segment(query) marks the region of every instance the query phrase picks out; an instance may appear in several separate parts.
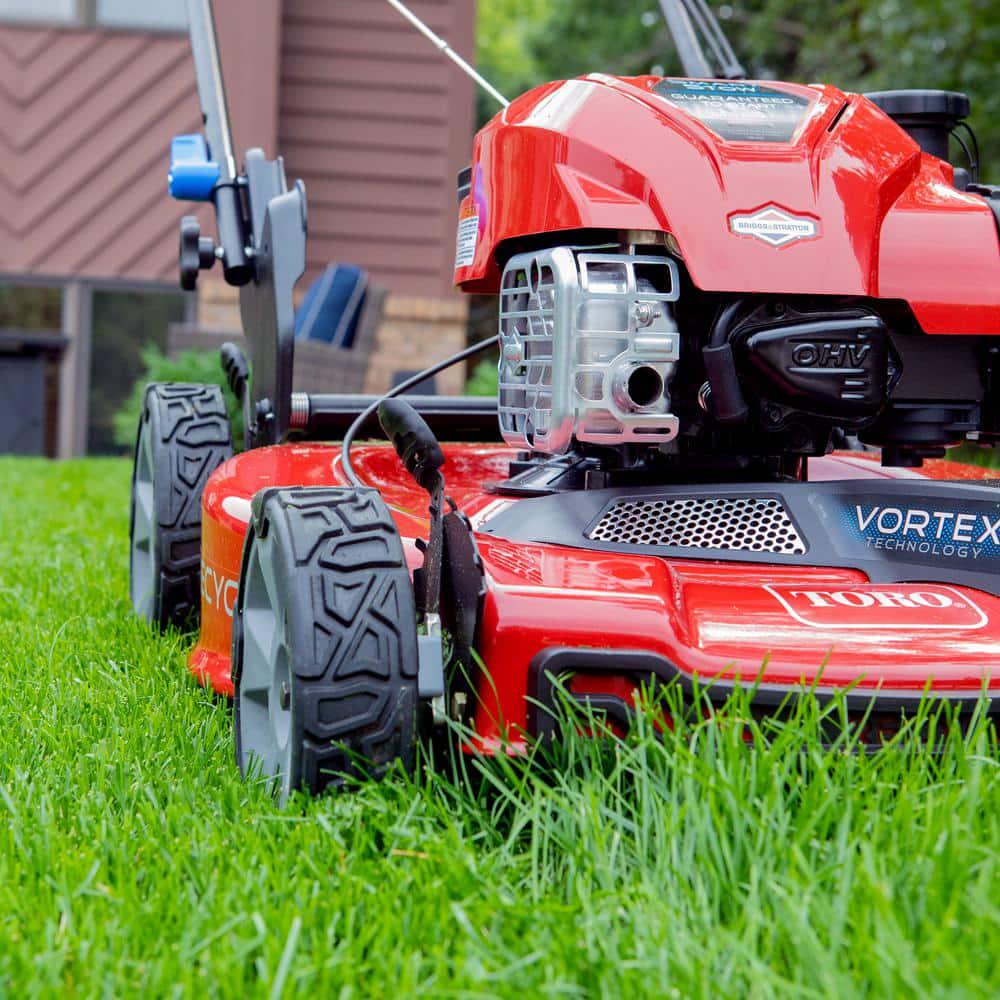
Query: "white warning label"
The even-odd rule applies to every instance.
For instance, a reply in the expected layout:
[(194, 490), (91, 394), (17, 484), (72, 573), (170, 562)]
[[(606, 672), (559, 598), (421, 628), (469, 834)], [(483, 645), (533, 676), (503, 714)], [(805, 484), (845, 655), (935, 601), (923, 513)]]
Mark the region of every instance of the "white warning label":
[(479, 220), (478, 213), (461, 218), (459, 222), (457, 232), (455, 270), (473, 265), (477, 247), (479, 231)]
[(810, 100), (797, 94), (742, 81), (702, 81), (682, 79), (666, 79), (653, 90), (674, 106), (698, 119), (723, 139), (730, 141), (781, 143), (791, 142), (810, 105)]

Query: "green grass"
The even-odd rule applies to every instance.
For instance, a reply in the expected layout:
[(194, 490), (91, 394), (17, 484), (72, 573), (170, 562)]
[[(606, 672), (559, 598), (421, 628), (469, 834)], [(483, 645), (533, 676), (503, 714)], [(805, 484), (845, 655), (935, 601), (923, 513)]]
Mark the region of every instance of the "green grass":
[(905, 734), (890, 751), (871, 757), (820, 748), (815, 707), (808, 705), (757, 749), (745, 747), (735, 720), (745, 705), (657, 740), (641, 732), (628, 744), (569, 743), (557, 768), (506, 761), (468, 766), (479, 782), (429, 773), (277, 810), (263, 789), (242, 784), (232, 762), (230, 710), (195, 686), (184, 671), (185, 639), (156, 637), (130, 616), (126, 596), (127, 464), (115, 460), (65, 465), (0, 459), (0, 996), (428, 996), (981, 997), (995, 995), (1000, 955), (1000, 773), (995, 732), (980, 724), (966, 740), (950, 737), (936, 756)]

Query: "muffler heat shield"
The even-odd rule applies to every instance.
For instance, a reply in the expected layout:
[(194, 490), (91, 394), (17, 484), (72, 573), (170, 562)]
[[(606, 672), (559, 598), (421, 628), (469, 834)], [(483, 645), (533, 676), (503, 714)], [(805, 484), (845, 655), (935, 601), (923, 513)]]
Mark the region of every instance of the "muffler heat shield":
[(509, 444), (551, 454), (565, 454), (573, 440), (606, 445), (666, 443), (676, 437), (680, 425), (670, 410), (669, 384), (679, 359), (680, 340), (671, 305), (679, 296), (678, 268), (671, 258), (597, 253), (561, 247), (514, 256), (503, 273), (500, 307), (499, 415), (502, 436)]

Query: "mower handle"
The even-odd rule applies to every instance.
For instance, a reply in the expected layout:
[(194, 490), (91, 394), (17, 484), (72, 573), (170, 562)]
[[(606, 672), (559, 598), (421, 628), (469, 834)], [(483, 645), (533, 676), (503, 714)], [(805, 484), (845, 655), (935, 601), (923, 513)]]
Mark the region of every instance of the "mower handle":
[(226, 282), (241, 287), (253, 278), (253, 268), (246, 251), (248, 241), (238, 186), (239, 182), (211, 0), (188, 0), (187, 5), (190, 40), (205, 133), (210, 153), (220, 173), (211, 196), (215, 206), (220, 252)]

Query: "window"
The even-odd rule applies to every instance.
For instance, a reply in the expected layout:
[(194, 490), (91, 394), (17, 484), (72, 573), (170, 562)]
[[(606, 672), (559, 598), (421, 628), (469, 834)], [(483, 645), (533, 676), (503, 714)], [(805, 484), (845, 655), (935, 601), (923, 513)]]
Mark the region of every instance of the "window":
[(187, 23), (185, 0), (159, 0), (155, 3), (137, 3), (133, 0), (97, 0), (96, 9), (97, 24), (118, 27), (168, 29), (184, 30)]
[(78, 4), (78, 0), (0, 0), (0, 18), (15, 21), (73, 21), (76, 17)]
[(139, 3), (134, 0), (0, 0), (0, 21), (38, 23), (55, 22), (74, 25), (177, 31), (185, 30), (187, 21), (185, 0), (158, 0), (154, 3)]
[[(116, 436), (115, 415), (128, 406), (129, 397), (136, 398), (137, 382), (147, 382), (144, 350), (154, 345), (158, 350), (156, 357), (162, 358), (166, 347), (169, 324), (183, 322), (185, 315), (185, 297), (180, 291), (148, 292), (94, 289), (92, 309), (91, 362), (89, 385), (87, 454), (121, 454), (128, 449), (130, 419), (126, 417)], [(213, 354), (207, 351), (208, 357), (201, 362), (209, 371), (218, 364)], [(198, 360), (192, 362), (197, 370)]]

